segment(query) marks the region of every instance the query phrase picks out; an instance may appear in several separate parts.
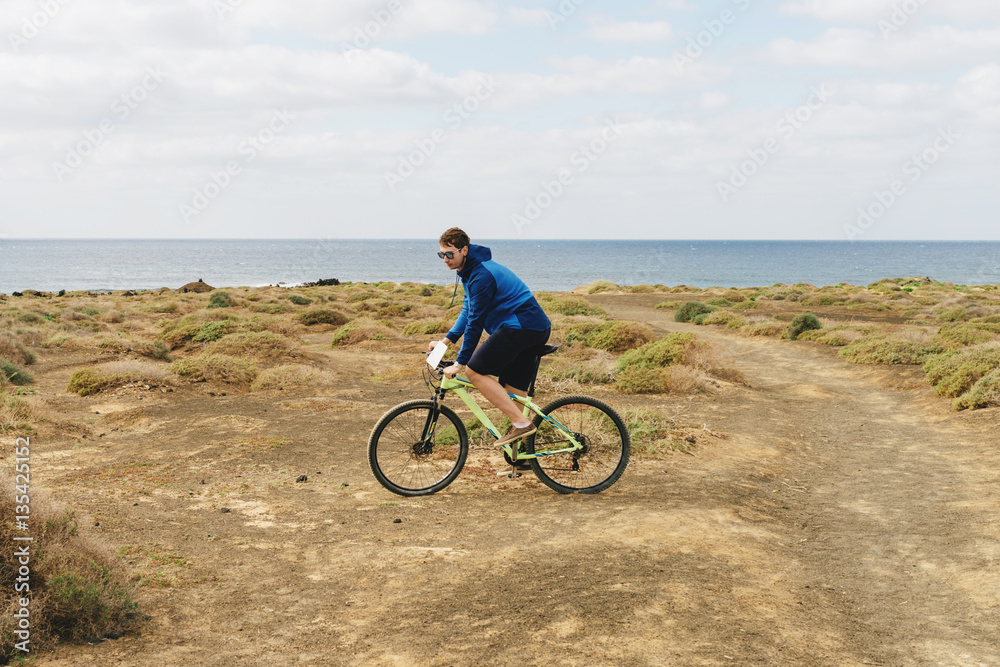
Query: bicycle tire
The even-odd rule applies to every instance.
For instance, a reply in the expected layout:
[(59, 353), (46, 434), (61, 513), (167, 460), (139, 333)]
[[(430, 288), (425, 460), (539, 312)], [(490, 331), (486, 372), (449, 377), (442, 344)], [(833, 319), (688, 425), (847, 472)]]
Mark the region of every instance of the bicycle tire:
[[(382, 416), (372, 430), (368, 445), (369, 464), (376, 479), (388, 490), (402, 496), (419, 496), (432, 494), (448, 486), (462, 470), (468, 456), (468, 437), (463, 422), (453, 410), (443, 405), (438, 406), (438, 419), (430, 442), (420, 440), (434, 403), (429, 400), (414, 400), (394, 406)], [(450, 425), (441, 424), (440, 417), (446, 418)]]
[[(608, 488), (620, 478), (627, 466), (630, 454), (630, 437), (623, 421), (616, 411), (605, 403), (592, 397), (575, 395), (558, 399), (543, 408), (544, 414), (551, 416), (571, 431), (578, 440), (583, 440), (584, 449), (579, 452), (528, 459), (535, 475), (547, 486), (560, 493), (595, 494)], [(538, 432), (526, 439), (525, 446), (529, 455), (570, 445), (566, 435), (536, 414), (534, 422)]]

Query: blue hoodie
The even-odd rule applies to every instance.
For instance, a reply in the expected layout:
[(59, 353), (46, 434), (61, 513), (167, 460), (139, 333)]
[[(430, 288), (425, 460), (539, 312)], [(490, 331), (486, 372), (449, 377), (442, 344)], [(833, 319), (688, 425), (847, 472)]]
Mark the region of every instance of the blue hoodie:
[(538, 331), (543, 331), (551, 327), (550, 321), (525, 283), (506, 267), (492, 260), (491, 250), (487, 247), (470, 244), (465, 264), (458, 274), (461, 278), (465, 296), (461, 313), (446, 337), (453, 343), (464, 335), (464, 341), (455, 363), (466, 365), (478, 344), (484, 329), (491, 336), (500, 327)]

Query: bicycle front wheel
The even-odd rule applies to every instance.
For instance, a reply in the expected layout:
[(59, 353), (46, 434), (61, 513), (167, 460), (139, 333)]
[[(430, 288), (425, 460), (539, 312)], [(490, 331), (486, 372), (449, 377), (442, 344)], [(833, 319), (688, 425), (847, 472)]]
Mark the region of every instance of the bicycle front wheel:
[(548, 451), (563, 449), (572, 445), (566, 432), (537, 414), (534, 420), (537, 432), (525, 442), (527, 452), (539, 456), (529, 460), (533, 472), (544, 484), (561, 493), (597, 493), (609, 487), (621, 477), (628, 463), (630, 452), (630, 438), (623, 421), (613, 408), (595, 398), (583, 396), (569, 396), (558, 399), (544, 408), (543, 412), (565, 427), (584, 448), (570, 453), (546, 455)]
[(440, 404), (435, 415), (433, 402), (428, 400), (416, 400), (398, 405), (387, 412), (374, 427), (369, 439), (368, 450), (370, 467), (376, 478), (386, 489), (403, 496), (418, 496), (432, 494), (444, 488), (457, 477), (465, 463), (468, 453), (468, 439), (464, 425), (456, 412)]

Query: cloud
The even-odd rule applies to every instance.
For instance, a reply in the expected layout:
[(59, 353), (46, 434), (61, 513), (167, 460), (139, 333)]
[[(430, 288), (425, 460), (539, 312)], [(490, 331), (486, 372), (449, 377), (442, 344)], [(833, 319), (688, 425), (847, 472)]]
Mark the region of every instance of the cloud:
[(611, 22), (595, 25), (585, 31), (584, 36), (599, 42), (617, 43), (662, 42), (668, 40), (672, 35), (672, 29), (669, 23), (665, 21), (642, 22), (631, 21), (627, 22)]
[(893, 13), (899, 11), (908, 16), (924, 14), (962, 22), (975, 22), (1000, 19), (1000, 5), (994, 0), (952, 0), (948, 2), (936, 2), (932, 0), (788, 0), (779, 6), (778, 11), (785, 14), (812, 17), (828, 22), (845, 22), (874, 24), (881, 20), (890, 21)]
[(877, 31), (842, 28), (830, 28), (813, 40), (799, 41), (789, 38), (777, 39), (765, 46), (762, 53), (767, 61), (790, 67), (815, 66), (846, 66), (873, 69), (936, 67), (977, 63), (1000, 56), (1000, 30), (963, 30), (948, 26), (936, 26), (894, 35), (884, 40)]
[(722, 108), (728, 106), (732, 101), (729, 95), (720, 91), (709, 91), (699, 95), (699, 103), (701, 107), (707, 110), (713, 110)]

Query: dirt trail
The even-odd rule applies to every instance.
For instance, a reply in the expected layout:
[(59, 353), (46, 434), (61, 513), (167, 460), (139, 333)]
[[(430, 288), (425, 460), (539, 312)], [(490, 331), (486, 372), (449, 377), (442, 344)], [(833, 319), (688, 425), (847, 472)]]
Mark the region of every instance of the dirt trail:
[(739, 337), (713, 328), (676, 324), (667, 316), (610, 302), (602, 304), (617, 316), (645, 320), (663, 330), (691, 330), (710, 340), (747, 375), (760, 400), (752, 412), (739, 402), (721, 407), (713, 419), (714, 426), (760, 442), (772, 441), (782, 454), (781, 468), (789, 488), (801, 491), (784, 505), (804, 531), (791, 554), (823, 591), (837, 592), (846, 634), (890, 664), (1000, 664), (1000, 486), (1000, 463), (995, 413), (970, 425), (968, 415), (955, 415), (919, 380), (909, 392), (893, 391), (880, 381), (893, 372), (847, 366), (829, 350), (810, 344)]
[[(698, 397), (604, 397), (617, 406), (644, 405), (729, 435), (725, 441), (701, 436), (693, 454), (634, 463), (615, 487), (595, 496), (559, 496), (527, 476), (512, 481), (496, 475), (500, 459), (489, 450), (475, 450), (461, 478), (446, 491), (424, 499), (401, 499), (375, 484), (364, 458), (370, 426), (387, 407), (425, 392), (413, 377), (388, 375), (351, 384), (360, 360), (372, 363), (372, 353), (331, 351), (321, 336), (308, 351), (344, 381), (334, 400), (291, 392), (210, 397), (184, 391), (146, 403), (56, 397), (66, 378), (51, 380), (52, 400), (105, 435), (97, 445), (59, 437), (38, 438), (39, 473), (56, 494), (102, 517), (94, 532), (112, 544), (151, 545), (189, 560), (188, 577), (205, 581), (149, 593), (144, 607), (153, 618), (143, 633), (91, 647), (62, 647), (38, 665), (256, 665), (289, 664), (344, 665), (1000, 665), (997, 410), (959, 416), (904, 373), (848, 366), (827, 348), (804, 343), (741, 338), (710, 327), (690, 327), (730, 356), (752, 386)], [(184, 463), (190, 477), (140, 496), (113, 497), (66, 482), (65, 474), (135, 459)], [(648, 321), (662, 331), (684, 328), (642, 297), (594, 298), (617, 317)], [(281, 450), (218, 444), (247, 436), (289, 438)], [(382, 354), (374, 363), (390, 368), (408, 363), (409, 355)], [(314, 398), (323, 411), (302, 410)], [(309, 473), (309, 483), (293, 483), (299, 473)]]

